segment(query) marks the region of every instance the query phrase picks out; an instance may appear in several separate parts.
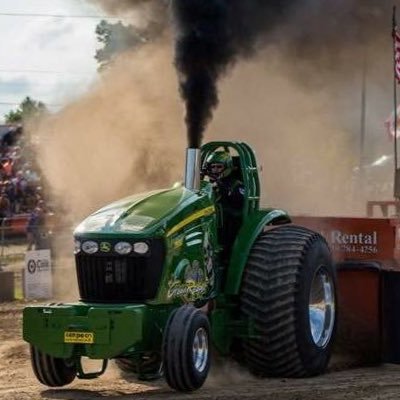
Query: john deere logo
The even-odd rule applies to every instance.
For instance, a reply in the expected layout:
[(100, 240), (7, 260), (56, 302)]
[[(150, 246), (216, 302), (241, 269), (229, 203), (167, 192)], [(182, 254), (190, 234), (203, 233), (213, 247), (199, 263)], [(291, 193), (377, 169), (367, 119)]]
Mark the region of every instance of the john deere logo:
[(107, 253), (111, 251), (111, 244), (107, 242), (101, 242), (100, 245), (100, 251), (103, 252)]

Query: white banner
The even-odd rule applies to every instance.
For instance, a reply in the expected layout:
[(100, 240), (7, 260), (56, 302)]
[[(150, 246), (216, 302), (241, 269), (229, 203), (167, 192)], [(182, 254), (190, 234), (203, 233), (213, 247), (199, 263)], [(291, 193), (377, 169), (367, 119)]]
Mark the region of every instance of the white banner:
[(37, 250), (35, 251), (27, 251), (25, 258), (24, 281), (24, 297), (27, 299), (48, 299), (52, 298), (52, 278), (51, 257), (50, 250)]

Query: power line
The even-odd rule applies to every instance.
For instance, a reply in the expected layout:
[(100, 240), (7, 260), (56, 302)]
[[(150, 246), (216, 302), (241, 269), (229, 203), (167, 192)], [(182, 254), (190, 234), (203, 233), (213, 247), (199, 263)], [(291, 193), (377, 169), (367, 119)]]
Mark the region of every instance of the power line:
[(31, 90), (32, 87), (37, 88), (35, 87), (55, 88), (59, 90), (64, 87), (73, 87), (82, 86), (84, 83), (80, 80), (66, 80), (54, 83), (55, 82), (46, 82), (45, 80), (41, 81), (36, 81), (32, 80), (20, 82), (8, 81), (2, 81), (0, 76), (0, 87), (12, 89), (18, 88), (26, 89), (28, 86)]
[(86, 19), (121, 19), (121, 17), (115, 17), (104, 15), (78, 15), (56, 14), (48, 14), (26, 13), (12, 13), (0, 12), (0, 16), (17, 17), (42, 17), (61, 18), (65, 18)]
[[(17, 102), (1, 101), (0, 100), (0, 105), (13, 106), (19, 106), (21, 103), (21, 101)], [(62, 105), (60, 104), (51, 104), (44, 102), (45, 106), (54, 107), (62, 107)]]
[(26, 73), (43, 74), (47, 74), (78, 75), (91, 75), (94, 73), (87, 71), (78, 72), (66, 71), (47, 70), (23, 69), (19, 69), (21, 70), (15, 69), (4, 69), (0, 68), (0, 72), (3, 73)]
[(11, 105), (9, 106), (19, 105), (19, 103), (5, 102), (0, 102), (0, 105)]

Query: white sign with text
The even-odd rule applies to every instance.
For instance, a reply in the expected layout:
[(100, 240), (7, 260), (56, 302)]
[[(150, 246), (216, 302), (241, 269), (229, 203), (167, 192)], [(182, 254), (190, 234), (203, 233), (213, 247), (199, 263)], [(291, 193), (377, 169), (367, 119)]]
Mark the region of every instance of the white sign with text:
[(25, 258), (24, 281), (24, 295), (26, 299), (48, 299), (52, 297), (53, 288), (52, 281), (51, 255), (49, 250), (37, 250), (33, 251), (27, 251)]

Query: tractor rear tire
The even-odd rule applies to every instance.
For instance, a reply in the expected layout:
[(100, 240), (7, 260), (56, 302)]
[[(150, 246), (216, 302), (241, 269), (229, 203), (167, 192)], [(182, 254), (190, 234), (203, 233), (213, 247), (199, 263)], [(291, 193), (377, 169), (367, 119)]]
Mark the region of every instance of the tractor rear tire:
[(77, 374), (77, 369), (74, 363), (71, 361), (53, 357), (43, 353), (34, 346), (30, 346), (32, 368), (37, 379), (44, 385), (51, 387), (61, 387), (70, 384), (75, 378)]
[(163, 342), (163, 355), (164, 375), (169, 386), (177, 391), (188, 392), (198, 389), (203, 385), (207, 377), (210, 366), (210, 328), (208, 318), (203, 312), (191, 305), (183, 305), (174, 311), (168, 319), (164, 333)]
[(332, 346), (336, 331), (337, 308), (336, 293), (336, 276), (329, 248), (324, 238), (319, 234), (299, 226), (286, 225), (262, 233), (255, 242), (249, 256), (243, 278), (240, 299), (241, 312), (252, 322), (256, 338), (243, 340), (243, 348), (247, 365), (252, 373), (258, 376), (293, 377), (304, 377), (317, 375), (325, 371), (331, 355)]

